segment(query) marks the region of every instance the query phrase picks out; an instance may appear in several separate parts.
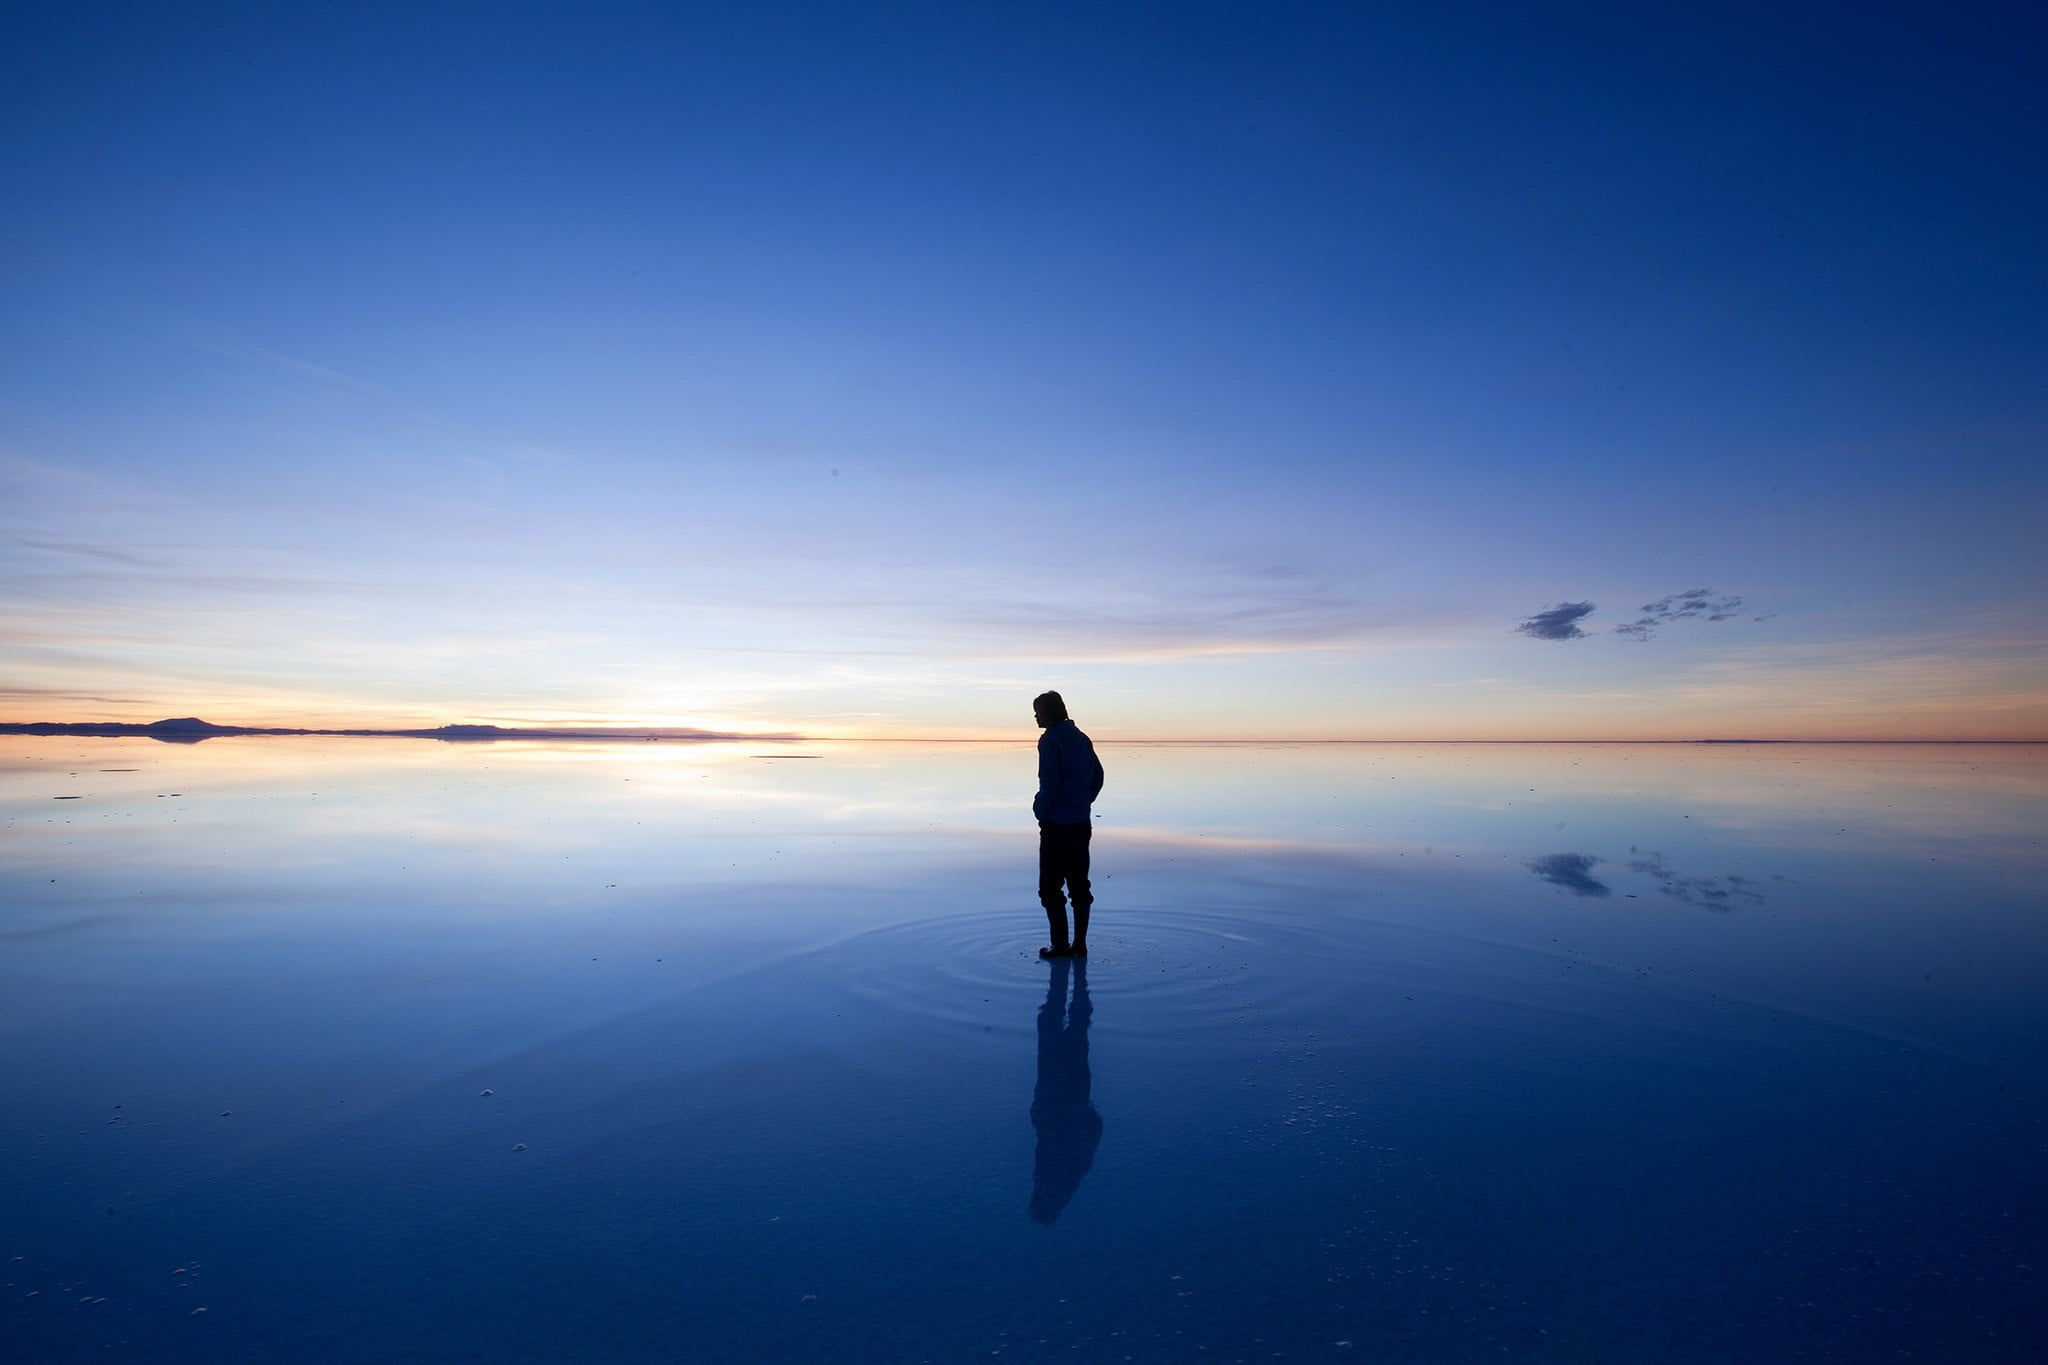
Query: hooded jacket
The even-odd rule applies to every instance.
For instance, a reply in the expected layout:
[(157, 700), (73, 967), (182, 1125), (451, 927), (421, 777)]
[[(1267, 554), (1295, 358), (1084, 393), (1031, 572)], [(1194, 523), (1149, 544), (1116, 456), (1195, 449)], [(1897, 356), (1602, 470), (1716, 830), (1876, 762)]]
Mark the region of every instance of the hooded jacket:
[(1069, 718), (1047, 727), (1038, 739), (1039, 783), (1032, 810), (1037, 820), (1059, 824), (1079, 824), (1089, 821), (1090, 806), (1104, 784), (1104, 773), (1089, 739)]

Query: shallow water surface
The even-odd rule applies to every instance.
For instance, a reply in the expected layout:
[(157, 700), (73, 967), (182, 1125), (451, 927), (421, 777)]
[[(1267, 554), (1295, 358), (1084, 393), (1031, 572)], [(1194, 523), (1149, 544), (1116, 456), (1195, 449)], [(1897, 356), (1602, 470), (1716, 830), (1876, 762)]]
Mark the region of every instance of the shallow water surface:
[(1091, 958), (1072, 967), (1038, 960), (1029, 745), (595, 745), (243, 738), (182, 745), (123, 739), (13, 738), (0, 747), (0, 1335), (23, 1360), (1421, 1360), (2036, 1359), (2048, 1327), (2040, 1274), (2048, 1264), (2048, 749), (1992, 746), (1104, 745)]

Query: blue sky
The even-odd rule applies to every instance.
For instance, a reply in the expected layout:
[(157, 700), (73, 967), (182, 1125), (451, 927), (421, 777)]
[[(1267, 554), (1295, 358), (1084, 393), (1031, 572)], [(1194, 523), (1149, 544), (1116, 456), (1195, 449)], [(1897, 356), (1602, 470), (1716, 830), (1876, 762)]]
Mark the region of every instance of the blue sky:
[[(11, 718), (668, 723), (888, 735), (1028, 732), (1028, 696), (1055, 685), (1105, 737), (2048, 737), (2043, 362), (2048, 355), (2041, 20), (2016, 7), (1357, 5), (81, 5), (12, 11), (0, 63), (0, 712)], [(1743, 609), (1618, 636), (1647, 603), (1700, 587)], [(1542, 609), (1587, 601), (1577, 639), (1515, 632)]]

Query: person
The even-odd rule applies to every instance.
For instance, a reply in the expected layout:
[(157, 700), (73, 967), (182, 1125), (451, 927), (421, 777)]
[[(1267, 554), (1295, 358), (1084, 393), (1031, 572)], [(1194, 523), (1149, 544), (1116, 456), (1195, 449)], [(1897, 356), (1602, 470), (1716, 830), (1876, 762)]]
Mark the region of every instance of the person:
[[(1059, 692), (1047, 691), (1032, 701), (1036, 722), (1044, 732), (1038, 740), (1039, 787), (1032, 808), (1040, 828), (1039, 895), (1049, 922), (1051, 944), (1038, 952), (1042, 958), (1085, 957), (1092, 896), (1089, 880), (1090, 807), (1104, 784), (1104, 774), (1090, 740), (1071, 720)], [(1067, 894), (1073, 903), (1073, 926), (1070, 938), (1066, 910)]]

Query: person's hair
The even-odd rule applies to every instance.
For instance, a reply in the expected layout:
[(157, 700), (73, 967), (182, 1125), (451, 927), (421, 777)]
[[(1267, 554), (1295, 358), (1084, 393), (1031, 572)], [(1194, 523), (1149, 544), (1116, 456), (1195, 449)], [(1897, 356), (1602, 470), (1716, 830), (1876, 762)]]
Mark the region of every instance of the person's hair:
[(1033, 705), (1034, 711), (1052, 721), (1063, 721), (1069, 718), (1065, 703), (1058, 691), (1047, 691), (1034, 698)]

